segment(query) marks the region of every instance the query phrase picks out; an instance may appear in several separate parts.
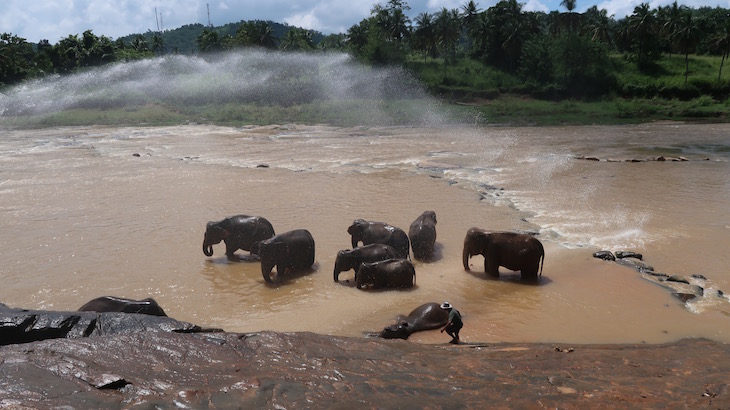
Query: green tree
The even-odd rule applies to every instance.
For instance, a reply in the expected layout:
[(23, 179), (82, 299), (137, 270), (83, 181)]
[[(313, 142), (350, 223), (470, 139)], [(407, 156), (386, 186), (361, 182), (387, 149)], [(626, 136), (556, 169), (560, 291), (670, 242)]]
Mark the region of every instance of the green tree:
[(412, 42), (414, 49), (422, 51), (424, 55), (424, 63), (429, 55), (431, 58), (436, 57), (438, 53), (437, 45), (437, 41), (434, 23), (433, 16), (426, 12), (422, 12), (415, 18), (416, 27), (413, 33)]
[(280, 49), (288, 51), (311, 51), (315, 49), (315, 45), (312, 38), (312, 33), (311, 31), (299, 28), (292, 28), (288, 31), (287, 31), (281, 40)]
[(641, 69), (645, 69), (650, 62), (650, 58), (656, 50), (655, 45), (656, 39), (654, 35), (655, 23), (655, 12), (649, 8), (649, 3), (642, 3), (634, 9), (633, 14), (628, 18), (629, 22), (629, 29), (630, 33), (635, 35), (638, 40), (636, 40), (637, 45), (636, 49), (637, 61), (637, 66)]
[(34, 75), (34, 53), (31, 44), (27, 43), (25, 39), (9, 33), (2, 33), (0, 36), (0, 84), (14, 84)]
[(235, 46), (250, 46), (261, 47), (269, 49), (278, 49), (278, 39), (274, 34), (273, 28), (267, 21), (249, 21), (243, 23), (238, 27), (235, 35), (232, 40)]
[(677, 50), (685, 55), (685, 84), (687, 83), (689, 70), (689, 54), (694, 51), (697, 44), (700, 38), (700, 33), (699, 29), (693, 20), (692, 13), (691, 11), (685, 11), (682, 16), (681, 23), (677, 29), (672, 35), (673, 43)]
[(214, 30), (208, 29), (204, 29), (202, 33), (197, 37), (196, 42), (199, 52), (203, 53), (207, 53), (218, 52), (223, 50), (223, 45), (220, 38), (219, 34)]
[(718, 80), (720, 82), (724, 64), (730, 55), (730, 14), (718, 31), (713, 37), (713, 42), (721, 52), (721, 61), (718, 73)]
[(614, 29), (612, 23), (612, 17), (608, 17), (606, 9), (599, 10), (595, 5), (587, 9), (585, 13), (586, 25), (591, 41), (600, 41), (608, 45), (612, 44), (613, 40), (613, 35)]
[(450, 54), (452, 60), (456, 60), (456, 50), (461, 33), (461, 22), (457, 8), (450, 10), (444, 7), (437, 14), (435, 18), (434, 25), (436, 37), (443, 54), (445, 63), (448, 55)]

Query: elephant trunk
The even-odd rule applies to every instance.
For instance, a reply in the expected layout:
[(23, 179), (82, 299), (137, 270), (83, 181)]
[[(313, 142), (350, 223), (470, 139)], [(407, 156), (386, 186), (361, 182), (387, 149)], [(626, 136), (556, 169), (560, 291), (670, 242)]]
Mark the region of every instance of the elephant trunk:
[(339, 275), (341, 271), (335, 266), (333, 275), (334, 281), (334, 282), (338, 282), (339, 280)]
[(465, 246), (463, 250), (463, 254), (462, 257), (464, 269), (467, 271), (470, 271), (469, 264), (470, 253), (467, 247)]
[(203, 252), (207, 257), (211, 257), (213, 254), (213, 250), (212, 245), (209, 244), (205, 242), (203, 244)]
[(275, 264), (273, 263), (263, 262), (262, 260), (262, 266), (261, 264), (263, 278), (264, 278), (267, 283), (273, 283), (273, 281), (271, 277), (271, 272)]

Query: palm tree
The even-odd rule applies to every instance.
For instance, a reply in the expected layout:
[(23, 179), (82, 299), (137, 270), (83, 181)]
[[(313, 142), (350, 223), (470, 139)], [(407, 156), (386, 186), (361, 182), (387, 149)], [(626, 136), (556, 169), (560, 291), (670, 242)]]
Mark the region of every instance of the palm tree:
[[(660, 30), (663, 37), (669, 39), (679, 30), (679, 28), (682, 23), (682, 12), (685, 7), (680, 7), (675, 0), (671, 6), (663, 7), (659, 7), (657, 10), (657, 19), (660, 23)], [(670, 46), (669, 49), (670, 55), (673, 51)]]
[(638, 41), (639, 43), (637, 63), (641, 68), (643, 66), (646, 55), (646, 45), (647, 39), (654, 25), (655, 19), (653, 10), (650, 10), (648, 3), (643, 3), (634, 8), (634, 13), (629, 18), (629, 28), (633, 33), (637, 33), (639, 37)]
[(722, 57), (720, 66), (718, 74), (718, 81), (720, 81), (724, 63), (730, 54), (730, 15), (724, 22), (724, 23), (719, 32), (715, 35), (714, 40), (715, 45), (722, 51)]
[(201, 34), (197, 37), (196, 41), (198, 48), (199, 52), (203, 53), (207, 53), (212, 52), (221, 51), (223, 48), (218, 32), (214, 31), (215, 30), (204, 29)]
[(424, 64), (428, 56), (435, 56), (437, 52), (437, 41), (434, 23), (433, 16), (427, 12), (423, 12), (418, 15), (415, 20), (416, 24), (416, 28), (414, 32), (414, 38), (418, 48), (424, 51)]
[(682, 17), (681, 24), (676, 32), (673, 33), (672, 37), (679, 50), (685, 54), (685, 85), (688, 80), (688, 56), (691, 51), (694, 51), (700, 37), (700, 32), (698, 26), (693, 20), (691, 11), (685, 11)]
[(578, 31), (580, 23), (580, 15), (574, 12), (576, 5), (576, 0), (562, 0), (560, 5), (565, 7), (568, 11), (565, 15), (561, 16), (561, 25), (567, 26), (569, 33), (571, 35)]
[(461, 15), (463, 20), (463, 25), (465, 28), (469, 43), (468, 47), (470, 51), (473, 44), (473, 40), (476, 36), (478, 31), (479, 15), (479, 10), (477, 4), (473, 0), (469, 0), (466, 4), (462, 5), (461, 9), (462, 11)]
[(613, 30), (611, 26), (611, 17), (608, 16), (605, 9), (598, 10), (597, 6), (594, 5), (585, 12), (587, 26), (592, 41), (601, 41), (607, 44), (611, 44)]
[(434, 23), (435, 27), (435, 32), (438, 43), (444, 51), (444, 57), (446, 60), (446, 55), (448, 51), (451, 51), (452, 59), (455, 59), (456, 53), (456, 46), (461, 33), (461, 25), (457, 9), (449, 10), (444, 7), (437, 15)]

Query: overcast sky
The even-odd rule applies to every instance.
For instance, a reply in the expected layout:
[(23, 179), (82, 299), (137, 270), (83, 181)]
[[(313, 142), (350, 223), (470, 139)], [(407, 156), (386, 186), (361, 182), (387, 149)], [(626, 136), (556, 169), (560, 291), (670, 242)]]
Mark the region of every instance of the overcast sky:
[[(53, 44), (71, 34), (80, 34), (90, 29), (98, 36), (104, 35), (113, 39), (130, 34), (157, 30), (155, 7), (163, 29), (167, 30), (194, 23), (208, 24), (208, 7), (210, 11), (210, 22), (215, 26), (243, 20), (267, 20), (319, 31), (325, 34), (345, 33), (348, 28), (366, 18), (375, 4), (385, 5), (388, 1), (356, 0), (52, 0), (0, 0), (0, 33), (11, 33), (34, 43), (46, 38)], [(617, 19), (632, 13), (635, 7), (646, 0), (578, 0), (576, 11), (581, 12), (594, 5), (606, 10)], [(469, 0), (411, 0), (406, 3), (412, 8), (406, 13), (412, 20), (421, 12), (435, 13), (445, 7), (449, 9), (460, 8)], [(524, 5), (523, 10), (543, 11), (564, 10), (560, 5), (560, 0), (517, 0)], [(695, 8), (703, 6), (730, 8), (730, 0), (679, 0), (678, 2)], [(672, 4), (674, 0), (648, 0), (651, 8)], [(476, 2), (480, 10), (493, 6), (499, 0), (482, 0)]]

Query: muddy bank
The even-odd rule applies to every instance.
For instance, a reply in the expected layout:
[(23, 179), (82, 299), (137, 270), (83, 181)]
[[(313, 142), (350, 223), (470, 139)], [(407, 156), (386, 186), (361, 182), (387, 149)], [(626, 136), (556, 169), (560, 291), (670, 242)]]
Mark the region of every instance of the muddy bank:
[(326, 336), (312, 333), (183, 333), (152, 331), (72, 339), (54, 339), (0, 347), (0, 406), (20, 408), (58, 407), (85, 408), (306, 408), (482, 408), (486, 402), (492, 408), (538, 408), (542, 407), (579, 408), (657, 408), (675, 407), (730, 408), (730, 387), (726, 379), (730, 371), (730, 346), (703, 339), (687, 339), (670, 344), (644, 345), (469, 344), (465, 345), (424, 345), (408, 341)]

